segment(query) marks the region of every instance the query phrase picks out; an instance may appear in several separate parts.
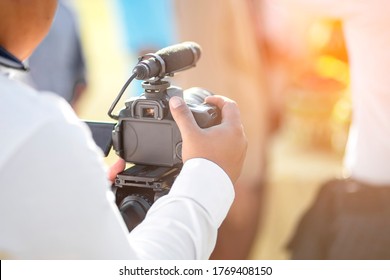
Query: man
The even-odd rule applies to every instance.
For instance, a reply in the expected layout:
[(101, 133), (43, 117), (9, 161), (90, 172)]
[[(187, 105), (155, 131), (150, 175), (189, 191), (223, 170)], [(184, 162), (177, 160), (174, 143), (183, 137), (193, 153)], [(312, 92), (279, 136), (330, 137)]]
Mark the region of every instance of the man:
[[(208, 129), (200, 129), (182, 99), (173, 97), (170, 101), (171, 111), (182, 133), (184, 165), (169, 194), (161, 198), (151, 207), (145, 220), (129, 234), (113, 201), (102, 158), (85, 125), (78, 119), (65, 101), (54, 95), (42, 94), (10, 79), (11, 70), (21, 70), (25, 68), (21, 61), (29, 56), (48, 31), (56, 8), (57, 0), (32, 0), (26, 1), (0, 0), (0, 129), (2, 133), (0, 142), (0, 252), (11, 258), (36, 259), (207, 259), (214, 247), (218, 228), (225, 217), (234, 197), (233, 185), (240, 173), (246, 150), (246, 142), (237, 106), (233, 101), (219, 96), (208, 97), (207, 102), (218, 106), (223, 114), (221, 124)], [(123, 168), (121, 162), (108, 172), (111, 177)]]

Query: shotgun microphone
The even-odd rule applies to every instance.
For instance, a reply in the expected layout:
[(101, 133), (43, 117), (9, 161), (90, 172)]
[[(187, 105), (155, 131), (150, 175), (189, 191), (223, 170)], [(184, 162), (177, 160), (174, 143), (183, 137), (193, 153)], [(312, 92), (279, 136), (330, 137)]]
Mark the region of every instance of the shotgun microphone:
[(139, 80), (146, 80), (154, 78), (162, 78), (168, 75), (172, 75), (173, 73), (187, 69), (195, 66), (201, 55), (201, 48), (197, 43), (191, 42), (185, 42), (167, 47), (160, 50), (155, 53), (150, 53), (140, 57), (138, 64), (134, 67), (133, 72), (136, 76), (134, 77)]

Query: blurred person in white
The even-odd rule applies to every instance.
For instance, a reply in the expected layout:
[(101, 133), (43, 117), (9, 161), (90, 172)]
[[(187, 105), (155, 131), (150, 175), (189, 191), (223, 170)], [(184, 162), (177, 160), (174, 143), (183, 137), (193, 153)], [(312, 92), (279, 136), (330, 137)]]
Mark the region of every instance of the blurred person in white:
[(77, 18), (68, 0), (62, 0), (58, 2), (58, 7), (51, 27), (49, 32), (28, 59), (29, 71), (25, 72), (17, 73), (14, 78), (22, 81), (34, 88), (40, 91), (49, 91), (59, 95), (62, 97), (75, 108), (78, 100), (85, 90), (87, 85), (86, 68), (82, 45), (79, 33), (79, 28)]
[(181, 131), (183, 140), (183, 168), (168, 194), (154, 203), (143, 222), (129, 234), (116, 206), (110, 187), (110, 182), (124, 167), (124, 161), (120, 160), (110, 168), (108, 174), (103, 162), (102, 154), (93, 141), (89, 130), (75, 115), (69, 104), (56, 95), (41, 93), (11, 78), (12, 71), (23, 71), (25, 67), (22, 61), (30, 55), (49, 30), (57, 5), (56, 0), (0, 0), (0, 128), (2, 135), (0, 139), (0, 253), (10, 258), (21, 259), (207, 259), (215, 246), (217, 230), (225, 217), (234, 197), (233, 185), (240, 173), (246, 150), (246, 140), (240, 120), (239, 111), (234, 101), (218, 96), (209, 97), (206, 101), (219, 107), (222, 113), (222, 124), (203, 130), (199, 128), (184, 101), (177, 97), (170, 100), (171, 111)]
[(390, 44), (390, 2), (385, 0), (338, 1), (334, 0), (279, 0), (280, 3), (306, 11), (310, 15), (330, 17), (342, 20), (349, 59), (351, 78), (352, 110), (352, 122), (344, 160), (345, 170), (345, 178), (328, 182), (321, 188), (315, 201), (304, 215), (289, 245), (294, 259), (390, 259), (390, 157), (390, 73), (388, 69), (390, 62), (390, 52), (388, 48)]

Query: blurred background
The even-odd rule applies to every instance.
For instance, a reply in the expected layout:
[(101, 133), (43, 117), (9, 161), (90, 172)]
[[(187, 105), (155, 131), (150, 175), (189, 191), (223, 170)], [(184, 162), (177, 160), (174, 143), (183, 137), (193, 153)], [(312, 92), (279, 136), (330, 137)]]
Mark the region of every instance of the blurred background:
[[(236, 213), (236, 225), (244, 231), (246, 226), (242, 221), (256, 219), (252, 224), (257, 229), (246, 255), (229, 256), (228, 258), (273, 259), (289, 259), (289, 253), (286, 247), (302, 214), (313, 200), (320, 185), (331, 178), (343, 176), (342, 162), (351, 114), (349, 92), (348, 57), (345, 48), (341, 24), (337, 21), (306, 14), (283, 1), (267, 0), (218, 0), (212, 1), (178, 0), (87, 0), (60, 1), (70, 8), (76, 20), (84, 65), (83, 87), (74, 87), (78, 98), (70, 102), (81, 119), (110, 121), (107, 112), (112, 102), (129, 76), (140, 54), (151, 52), (174, 43), (189, 40), (198, 42), (204, 51), (196, 68), (179, 73), (171, 83), (186, 88), (192, 86), (203, 87), (222, 95), (226, 95), (237, 101), (243, 114), (245, 130), (248, 126), (249, 145), (248, 178), (258, 173), (262, 186), (261, 199), (240, 204), (260, 203), (261, 207), (249, 208), (248, 212)], [(142, 94), (139, 84), (135, 84), (126, 92), (127, 97)], [(106, 160), (108, 165), (116, 159), (112, 155)], [(250, 211), (260, 211), (259, 215), (251, 215)], [(47, 58), (46, 65), (53, 63)], [(124, 98), (117, 109), (123, 106)], [(237, 241), (241, 236), (234, 236)]]

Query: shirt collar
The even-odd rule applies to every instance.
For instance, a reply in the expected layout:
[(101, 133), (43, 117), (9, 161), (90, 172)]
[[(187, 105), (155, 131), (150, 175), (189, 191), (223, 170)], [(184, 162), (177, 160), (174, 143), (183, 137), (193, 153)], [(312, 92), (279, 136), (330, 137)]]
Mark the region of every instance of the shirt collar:
[(24, 71), (27, 71), (28, 69), (25, 64), (1, 46), (0, 47), (0, 66), (2, 66), (8, 68)]

